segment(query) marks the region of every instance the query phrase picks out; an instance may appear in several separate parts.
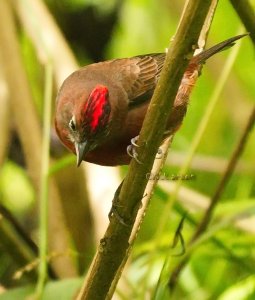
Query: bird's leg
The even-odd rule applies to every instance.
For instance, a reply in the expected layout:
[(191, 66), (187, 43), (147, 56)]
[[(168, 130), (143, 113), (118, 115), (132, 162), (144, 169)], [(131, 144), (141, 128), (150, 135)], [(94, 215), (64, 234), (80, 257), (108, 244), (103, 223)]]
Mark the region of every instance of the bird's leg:
[(124, 180), (120, 183), (120, 184), (115, 192), (114, 197), (112, 201), (112, 206), (108, 215), (109, 220), (111, 220), (112, 216), (114, 215), (119, 222), (123, 225), (126, 226), (130, 226), (123, 218), (119, 213), (117, 209), (118, 208), (122, 206), (118, 203), (119, 201), (119, 196)]
[(139, 147), (137, 143), (138, 139), (139, 139), (139, 135), (131, 139), (131, 146), (130, 144), (127, 148), (127, 154), (131, 157), (135, 159), (137, 163), (142, 164), (142, 162), (138, 159), (138, 155), (135, 149), (135, 147)]

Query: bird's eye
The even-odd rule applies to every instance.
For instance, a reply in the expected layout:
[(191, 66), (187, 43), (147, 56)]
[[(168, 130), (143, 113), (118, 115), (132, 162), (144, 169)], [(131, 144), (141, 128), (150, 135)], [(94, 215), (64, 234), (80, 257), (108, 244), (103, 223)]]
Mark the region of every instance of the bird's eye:
[(72, 118), (69, 123), (69, 128), (73, 131), (77, 130), (76, 129), (76, 125), (74, 120), (72, 119), (74, 118)]

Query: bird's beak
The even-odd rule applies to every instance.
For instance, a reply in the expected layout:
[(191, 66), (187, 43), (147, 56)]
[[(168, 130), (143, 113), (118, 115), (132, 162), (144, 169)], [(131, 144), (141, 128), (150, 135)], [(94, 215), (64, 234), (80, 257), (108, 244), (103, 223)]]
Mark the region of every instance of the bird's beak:
[(77, 167), (79, 167), (83, 159), (83, 158), (88, 151), (89, 150), (89, 146), (87, 141), (83, 142), (75, 143), (75, 147), (77, 159)]

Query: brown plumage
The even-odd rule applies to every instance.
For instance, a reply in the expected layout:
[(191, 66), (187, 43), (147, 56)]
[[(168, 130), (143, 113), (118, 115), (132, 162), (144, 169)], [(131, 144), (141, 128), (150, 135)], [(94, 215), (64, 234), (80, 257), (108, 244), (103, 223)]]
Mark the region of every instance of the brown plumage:
[[(55, 121), (55, 126), (58, 135), (65, 146), (77, 155), (77, 165), (83, 160), (97, 164), (109, 166), (129, 164), (131, 158), (127, 153), (127, 148), (130, 144), (130, 140), (139, 134), (148, 106), (162, 69), (165, 58), (165, 53), (151, 54), (122, 59), (117, 59), (89, 65), (71, 74), (64, 82), (58, 94)], [(203, 52), (192, 58), (186, 72), (193, 72), (201, 64), (212, 55), (233, 45), (234, 41), (239, 39), (244, 35), (240, 35), (229, 39)], [(172, 111), (169, 115), (166, 131), (169, 136), (178, 129), (186, 112), (187, 100), (181, 103), (176, 100)]]

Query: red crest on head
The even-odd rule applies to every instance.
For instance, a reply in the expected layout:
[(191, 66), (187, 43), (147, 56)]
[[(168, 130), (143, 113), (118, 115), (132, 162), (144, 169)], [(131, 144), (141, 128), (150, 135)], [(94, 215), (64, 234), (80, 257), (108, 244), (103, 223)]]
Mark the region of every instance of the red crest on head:
[(89, 123), (89, 125), (92, 131), (96, 131), (96, 128), (97, 130), (99, 124), (103, 126), (105, 125), (105, 124), (108, 120), (109, 114), (105, 115), (106, 109), (106, 107), (109, 107), (109, 102), (108, 100), (109, 92), (106, 86), (102, 85), (97, 85), (92, 91), (83, 109), (85, 114), (85, 118)]

